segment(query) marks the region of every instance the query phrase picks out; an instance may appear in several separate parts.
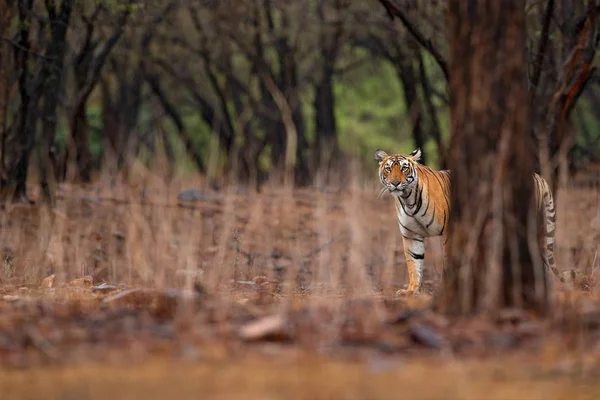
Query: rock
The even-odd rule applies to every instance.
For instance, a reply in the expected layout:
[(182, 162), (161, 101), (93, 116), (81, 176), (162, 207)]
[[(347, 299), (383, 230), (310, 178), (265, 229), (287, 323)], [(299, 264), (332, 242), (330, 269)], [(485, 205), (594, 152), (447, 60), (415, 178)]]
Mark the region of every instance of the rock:
[(238, 332), (239, 337), (243, 340), (249, 341), (264, 340), (274, 340), (283, 341), (291, 339), (286, 318), (279, 314), (278, 315), (274, 315), (263, 317), (243, 325)]
[(195, 189), (191, 188), (193, 189), (187, 189), (182, 191), (177, 195), (177, 199), (181, 201), (197, 201), (205, 199), (206, 197), (205, 193), (203, 191)]
[(92, 288), (93, 291), (96, 292), (106, 293), (111, 292), (118, 289), (117, 286), (105, 283), (102, 283), (102, 284), (94, 286)]
[(409, 329), (409, 335), (412, 340), (416, 343), (423, 345), (430, 348), (441, 349), (443, 345), (443, 340), (439, 332), (430, 326), (426, 325), (415, 325)]

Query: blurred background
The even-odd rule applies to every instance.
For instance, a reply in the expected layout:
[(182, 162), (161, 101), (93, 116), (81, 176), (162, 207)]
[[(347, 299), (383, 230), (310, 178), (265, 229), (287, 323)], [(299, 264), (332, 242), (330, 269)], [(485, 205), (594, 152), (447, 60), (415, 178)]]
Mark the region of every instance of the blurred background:
[[(516, 398), (540, 392), (539, 398), (560, 398), (558, 374), (577, 378), (571, 386), (587, 390), (578, 378), (585, 373), (597, 382), (600, 295), (596, 272), (600, 267), (600, 95), (595, 55), (599, 38), (596, 0), (525, 0), (529, 92), (539, 169), (557, 193), (556, 263), (561, 271), (577, 271), (573, 294), (559, 287), (556, 317), (547, 324), (513, 309), (491, 321), (446, 318), (426, 310), (442, 276), (442, 240), (427, 237), (423, 295), (404, 299), (395, 295), (408, 282), (406, 260), (392, 199), (379, 195), (375, 149), (404, 154), (421, 147), (423, 165), (448, 168), (450, 127), (449, 52), (447, 18), (447, 0), (0, 0), (0, 366), (19, 367), (17, 374), (0, 374), (2, 398), (41, 398), (104, 398), (129, 393), (155, 398), (165, 393), (243, 393), (243, 398), (265, 398), (265, 390), (287, 398), (385, 398), (396, 392), (412, 398)], [(409, 357), (436, 354), (451, 364), (463, 355), (484, 356), (497, 371), (474, 364), (468, 369), (420, 366)], [(549, 369), (532, 368), (529, 351), (510, 365), (497, 360), (513, 349), (539, 349)], [(342, 363), (325, 368), (319, 359), (296, 365), (305, 348), (324, 356), (343, 355)], [(243, 364), (238, 357), (251, 347), (278, 360), (269, 369), (254, 358)], [(71, 375), (52, 368), (37, 374), (23, 367), (74, 364)], [(85, 360), (105, 360), (114, 364), (101, 370), (80, 368)], [(164, 357), (146, 370), (128, 367), (151, 356)], [(226, 360), (192, 367), (187, 361)], [(363, 361), (353, 365), (350, 354), (363, 354)], [(577, 354), (565, 357), (565, 345)], [(178, 368), (170, 361), (185, 360)]]
[[(229, 179), (256, 187), (268, 179), (285, 179), (298, 185), (330, 182), (351, 158), (359, 162), (362, 170), (373, 176), (373, 152), (378, 147), (390, 152), (409, 152), (419, 146), (424, 152), (424, 164), (445, 168), (449, 137), (449, 96), (444, 71), (431, 48), (446, 58), (445, 27), (445, 2), (411, 0), (392, 3), (403, 13), (399, 19), (391, 20), (381, 3), (340, 0), (251, 1), (127, 0), (0, 0), (0, 83), (1, 187), (17, 200), (26, 198), (26, 177), (40, 182), (44, 193), (51, 196), (55, 182), (89, 182), (103, 173), (110, 177), (126, 174), (132, 164), (158, 162), (166, 179), (196, 170), (215, 185)], [(530, 38), (531, 78), (536, 79), (538, 95), (536, 110), (540, 127), (545, 127), (550, 100), (561, 77), (564, 62), (577, 39), (575, 31), (585, 8), (585, 1), (557, 0), (552, 24), (544, 30), (544, 2), (527, 1), (527, 14)], [(568, 156), (572, 169), (599, 160), (598, 111), (600, 104), (596, 74), (592, 75), (570, 115), (570, 130), (573, 142)], [(541, 37), (547, 37), (542, 59), (537, 57)]]

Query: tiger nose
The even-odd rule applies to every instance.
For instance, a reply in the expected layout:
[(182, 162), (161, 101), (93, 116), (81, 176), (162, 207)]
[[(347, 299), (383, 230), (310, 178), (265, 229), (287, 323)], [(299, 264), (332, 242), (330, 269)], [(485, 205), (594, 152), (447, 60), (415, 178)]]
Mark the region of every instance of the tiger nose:
[(401, 183), (401, 181), (399, 180), (393, 180), (389, 183), (392, 185), (396, 187), (398, 187)]

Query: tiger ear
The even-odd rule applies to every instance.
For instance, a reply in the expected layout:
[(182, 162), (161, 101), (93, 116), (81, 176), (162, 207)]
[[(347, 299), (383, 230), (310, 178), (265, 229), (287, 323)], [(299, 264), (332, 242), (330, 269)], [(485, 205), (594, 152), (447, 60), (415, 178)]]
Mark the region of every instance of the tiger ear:
[(376, 160), (380, 163), (386, 158), (388, 157), (388, 154), (384, 151), (379, 149), (375, 151), (374, 156), (375, 160)]
[(410, 157), (415, 161), (419, 161), (421, 158), (422, 153), (419, 147), (412, 152), (410, 153)]

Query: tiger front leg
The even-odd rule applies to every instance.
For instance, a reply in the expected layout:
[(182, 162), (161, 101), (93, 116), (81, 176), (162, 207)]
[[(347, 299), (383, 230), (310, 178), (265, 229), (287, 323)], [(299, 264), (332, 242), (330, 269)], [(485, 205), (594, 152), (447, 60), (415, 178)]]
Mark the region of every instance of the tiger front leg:
[(404, 251), (409, 277), (409, 283), (408, 288), (397, 291), (396, 295), (411, 295), (419, 293), (422, 285), (423, 275), (423, 267), (425, 251), (424, 238), (422, 237), (403, 237), (403, 243)]

